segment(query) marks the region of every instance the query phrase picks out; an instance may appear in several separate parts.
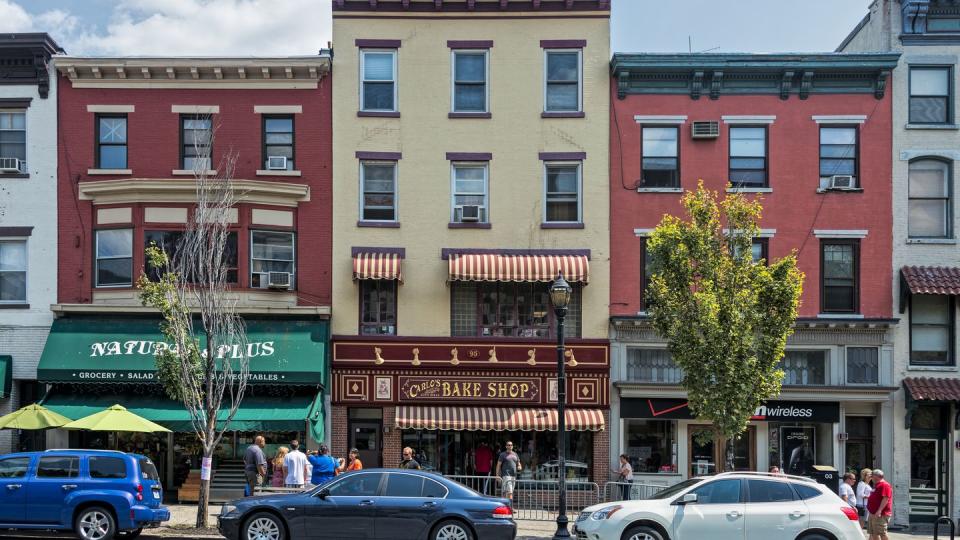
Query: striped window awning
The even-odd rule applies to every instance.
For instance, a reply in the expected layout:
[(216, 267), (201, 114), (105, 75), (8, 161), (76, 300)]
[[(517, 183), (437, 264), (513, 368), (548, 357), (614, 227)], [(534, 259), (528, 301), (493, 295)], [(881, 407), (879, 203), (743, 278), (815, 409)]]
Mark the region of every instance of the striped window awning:
[[(401, 406), (397, 408), (396, 427), (402, 429), (487, 431), (556, 431), (558, 415), (555, 409), (524, 408), (476, 407), (415, 406)], [(603, 411), (596, 409), (567, 409), (565, 413), (566, 431), (603, 431), (605, 427)]]
[(400, 254), (394, 253), (372, 252), (360, 252), (353, 255), (353, 280), (393, 280), (402, 281), (401, 263), (402, 259)]
[(589, 261), (586, 255), (538, 255), (486, 254), (450, 254), (449, 259), (449, 281), (460, 281), (553, 282), (557, 277), (558, 273), (562, 272), (564, 279), (571, 283), (579, 282), (585, 284), (589, 281)]

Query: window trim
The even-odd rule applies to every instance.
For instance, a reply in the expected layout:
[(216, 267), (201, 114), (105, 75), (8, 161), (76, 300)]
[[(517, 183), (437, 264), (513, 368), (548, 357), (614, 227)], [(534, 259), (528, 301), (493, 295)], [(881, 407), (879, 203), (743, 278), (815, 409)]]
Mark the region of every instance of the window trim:
[[(398, 312), (399, 282), (395, 280), (379, 279), (381, 280), (362, 280), (358, 288), (358, 294), (359, 298), (358, 307), (358, 335), (363, 336), (398, 336)], [(364, 323), (364, 287), (367, 282), (377, 282), (378, 291), (381, 286), (381, 282), (388, 282), (392, 283), (393, 293), (394, 297), (393, 302), (393, 324), (394, 332), (391, 334), (365, 334), (362, 328), (370, 326), (376, 327), (385, 326), (390, 326), (380, 321), (373, 323)]]
[[(651, 189), (682, 189), (681, 164), (681, 135), (680, 124), (640, 124), (640, 169), (641, 175), (639, 187)], [(676, 161), (676, 185), (672, 186), (651, 186), (647, 185), (645, 179), (643, 162), (645, 157), (643, 148), (644, 136), (644, 130), (649, 129), (663, 129), (665, 128), (675, 129), (676, 135), (676, 153), (675, 157)], [(653, 158), (664, 157), (666, 156), (651, 156)]]
[[(861, 283), (860, 274), (860, 240), (848, 238), (822, 238), (820, 244), (820, 269), (819, 277), (820, 299), (820, 313), (829, 314), (859, 314), (861, 311), (861, 302), (860, 287)], [(853, 246), (854, 265), (853, 276), (853, 310), (848, 310), (826, 309), (825, 276), (824, 272), (825, 268), (825, 247), (828, 245), (849, 245)]]
[[(24, 129), (22, 130), (24, 134), (24, 158), (21, 164), (22, 169), (19, 174), (24, 175), (29, 175), (29, 170), (26, 166), (29, 161), (29, 157), (30, 142), (28, 138), (30, 127), (28, 124), (28, 115), (27, 115), (29, 104), (25, 107), (15, 107), (5, 106), (0, 99), (0, 114), (23, 114), (24, 118)], [(7, 176), (12, 176), (19, 173), (0, 173), (0, 177)], [(11, 129), (9, 130), (2, 130), (15, 132), (20, 130)], [(0, 156), (1, 157), (11, 157), (9, 156)]]
[[(580, 160), (558, 160), (554, 161), (543, 161), (542, 168), (543, 179), (542, 188), (542, 197), (543, 204), (542, 223), (547, 224), (571, 225), (584, 223), (583, 208), (583, 162)], [(548, 220), (548, 204), (549, 200), (548, 181), (548, 175), (550, 167), (568, 167), (575, 166), (577, 176), (576, 180), (577, 184), (577, 220), (573, 221)]]
[[(485, 114), (490, 113), (490, 74), (489, 49), (467, 49), (459, 48), (450, 50), (451, 60), (451, 77), (450, 112), (456, 114)], [(476, 111), (472, 110), (457, 110), (456, 105), (456, 89), (457, 83), (456, 74), (456, 58), (458, 54), (462, 54), (472, 56), (483, 56), (484, 60), (484, 78), (483, 82), (484, 92), (484, 106), (483, 110)]]
[[(136, 252), (135, 246), (136, 242), (136, 228), (132, 226), (122, 226), (120, 227), (112, 227), (98, 228), (94, 229), (94, 269), (93, 276), (94, 288), (102, 289), (132, 288), (134, 279)], [(131, 262), (131, 279), (129, 283), (100, 285), (99, 280), (99, 262), (101, 258), (98, 254), (99, 248), (99, 235), (101, 231), (117, 231), (119, 230), (130, 231), (131, 239), (131, 255), (128, 257), (104, 257), (102, 259), (107, 260), (125, 259), (129, 258)]]
[[(360, 193), (359, 194), (359, 212), (360, 222), (381, 224), (390, 223), (399, 223), (399, 188), (398, 184), (399, 176), (399, 164), (397, 160), (360, 159), (359, 162)], [(366, 164), (377, 165), (389, 165), (393, 167), (393, 220), (373, 219), (369, 219), (364, 215), (366, 186), (365, 169)]]
[[(277, 261), (281, 259), (263, 259), (254, 257), (254, 237), (256, 233), (289, 234), (291, 239), (292, 253), (292, 267), (291, 286), (287, 289), (280, 289), (280, 291), (295, 291), (299, 289), (298, 279), (299, 275), (298, 269), (297, 244), (297, 233), (293, 230), (256, 228), (252, 227), (248, 229), (248, 255), (247, 260), (248, 268), (247, 277), (250, 288), (252, 288), (254, 260)], [(240, 255), (238, 251), (238, 267), (240, 263)], [(239, 267), (238, 269), (238, 282), (239, 280)]]
[[(30, 273), (29, 268), (30, 264), (29, 239), (25, 237), (0, 237), (0, 244), (7, 243), (23, 243), (24, 245), (24, 298), (17, 300), (0, 300), (0, 305), (5, 305), (23, 306), (28, 304), (30, 293)], [(3, 272), (19, 272), (17, 269)]]
[(942, 364), (934, 363), (915, 363), (913, 360), (913, 336), (914, 320), (913, 299), (915, 295), (910, 294), (908, 301), (909, 314), (908, 315), (908, 341), (909, 345), (908, 354), (908, 368), (913, 367), (940, 367), (949, 368), (957, 366), (956, 349), (956, 316), (957, 306), (956, 297), (952, 296), (948, 296), (948, 348), (947, 353), (948, 357), (947, 362)]
[[(96, 113), (94, 116), (95, 125), (94, 142), (95, 146), (94, 151), (94, 157), (95, 169), (114, 171), (121, 171), (130, 169), (129, 154), (129, 145), (130, 139), (128, 114), (124, 113)], [(108, 118), (119, 119), (123, 119), (125, 124), (126, 140), (125, 144), (111, 143), (102, 143), (100, 140), (100, 120)], [(123, 146), (125, 150), (125, 166), (118, 168), (107, 168), (102, 165), (100, 150), (102, 146)]]
[[(360, 58), (359, 67), (359, 112), (382, 113), (394, 113), (399, 112), (398, 71), (398, 48), (371, 47), (364, 47), (359, 49)], [(391, 81), (393, 88), (393, 108), (389, 109), (382, 109), (366, 108), (364, 100), (365, 95), (364, 91), (366, 82), (365, 75), (365, 71), (366, 53), (388, 53), (392, 55), (393, 63), (393, 77)]]
[[(854, 173), (855, 187), (861, 190), (863, 186), (860, 174), (861, 164), (861, 152), (860, 145), (861, 141), (860, 124), (838, 123), (818, 123), (818, 173), (820, 174), (821, 163), (824, 158), (822, 155), (822, 132), (826, 129), (853, 129), (855, 134), (854, 153)], [(819, 179), (830, 177), (818, 174)], [(850, 159), (848, 158), (828, 158), (825, 159)], [(829, 189), (828, 186), (821, 189)]]
[[(296, 152), (296, 114), (272, 113), (261, 113), (261, 164), (263, 170), (270, 174), (297, 171)], [(292, 141), (290, 145), (292, 157), (287, 160), (292, 162), (292, 168), (285, 171), (281, 171), (271, 170), (267, 168), (267, 137), (266, 124), (269, 119), (289, 119), (291, 122), (291, 131)], [(268, 145), (271, 146), (286, 146), (284, 145)]]
[[(490, 214), (490, 195), (489, 172), (489, 161), (451, 161), (450, 166), (450, 224), (459, 224), (478, 225), (491, 223)], [(484, 202), (483, 206), (484, 214), (484, 219), (476, 222), (465, 222), (456, 220), (456, 198), (458, 193), (456, 189), (456, 170), (459, 168), (471, 168), (476, 169), (481, 167), (484, 172), (483, 185), (483, 196)]]
[[(769, 141), (769, 124), (730, 124), (728, 127), (728, 181), (734, 189), (766, 188), (770, 188), (770, 174), (769, 170), (770, 166), (769, 153), (770, 148)], [(755, 185), (733, 184), (732, 180), (733, 172), (732, 162), (734, 158), (732, 154), (732, 131), (737, 129), (762, 129), (764, 134), (764, 154), (762, 157), (764, 164), (763, 170), (764, 176), (764, 182), (760, 185)], [(735, 156), (739, 158), (756, 159), (762, 156)], [(746, 171), (755, 171), (760, 169), (735, 169)], [(678, 140), (678, 154), (679, 152), (679, 138)]]
[[(925, 126), (926, 125), (951, 125), (954, 120), (954, 103), (953, 103), (955, 91), (954, 72), (953, 66), (948, 65), (926, 64), (908, 64), (907, 104), (908, 124)], [(912, 93), (912, 76), (914, 70), (926, 70), (928, 71), (947, 70), (947, 96), (925, 95), (918, 95), (914, 96)], [(911, 115), (911, 110), (910, 103), (913, 97), (922, 98), (944, 98), (946, 101), (946, 115), (944, 122), (924, 122), (914, 121)]]
[[(907, 190), (907, 200), (908, 204), (907, 213), (907, 239), (954, 239), (954, 229), (953, 225), (954, 215), (954, 191), (953, 184), (954, 178), (953, 161), (937, 156), (919, 156), (908, 161)], [(947, 178), (945, 179), (947, 188), (947, 193), (946, 197), (911, 197), (910, 192), (910, 165), (920, 161), (934, 161), (939, 162), (945, 165), (947, 169)], [(910, 234), (910, 214), (909, 205), (912, 200), (945, 200), (946, 211), (945, 220), (945, 236), (916, 236)]]
[[(582, 113), (584, 109), (583, 96), (583, 48), (568, 48), (543, 48), (543, 91), (542, 95), (543, 103), (543, 113), (549, 114), (562, 113)], [(549, 55), (552, 53), (576, 53), (578, 65), (577, 88), (577, 99), (578, 103), (576, 109), (564, 109), (554, 110), (548, 109), (548, 90), (549, 86), (548, 73), (548, 69)]]

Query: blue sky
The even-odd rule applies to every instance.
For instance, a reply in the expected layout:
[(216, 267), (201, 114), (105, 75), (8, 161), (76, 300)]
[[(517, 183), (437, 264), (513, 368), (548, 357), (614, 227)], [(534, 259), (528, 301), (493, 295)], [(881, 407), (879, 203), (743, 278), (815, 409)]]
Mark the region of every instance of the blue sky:
[[(330, 40), (330, 0), (0, 0), (0, 32), (29, 31), (49, 31), (70, 54), (163, 55), (293, 55), (314, 53)], [(613, 51), (686, 52), (692, 41), (692, 51), (804, 52), (833, 50), (866, 12), (869, 0), (613, 0), (612, 41)]]

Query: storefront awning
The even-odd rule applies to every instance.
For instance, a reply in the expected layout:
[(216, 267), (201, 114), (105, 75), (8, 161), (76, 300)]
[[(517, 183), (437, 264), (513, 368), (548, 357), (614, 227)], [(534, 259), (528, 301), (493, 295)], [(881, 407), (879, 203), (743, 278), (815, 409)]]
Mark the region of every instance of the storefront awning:
[[(74, 420), (99, 412), (114, 404), (122, 405), (135, 414), (164, 426), (176, 432), (193, 432), (193, 427), (190, 418), (182, 403), (171, 400), (164, 396), (152, 394), (115, 394), (93, 395), (57, 391), (44, 400), (45, 407)], [(318, 422), (322, 441), (323, 426), (322, 407), (318, 407), (317, 402), (322, 400), (322, 393), (279, 397), (273, 396), (245, 396), (229, 427), (232, 431), (304, 431), (307, 421), (311, 423), (311, 430), (316, 432), (314, 425)], [(226, 418), (228, 412), (222, 411), (218, 418)]]
[(12, 357), (7, 355), (0, 355), (0, 398), (6, 398), (11, 395), (12, 387)]
[(916, 401), (956, 401), (960, 402), (960, 380), (949, 378), (919, 377), (908, 377), (903, 379), (903, 384), (911, 400)]
[[(396, 428), (403, 429), (489, 431), (557, 431), (558, 412), (553, 409), (526, 408), (409, 406), (397, 407)], [(569, 409), (565, 411), (566, 431), (602, 431), (605, 427), (603, 411), (591, 409)]]
[(571, 283), (579, 282), (585, 284), (589, 282), (589, 264), (588, 257), (584, 255), (560, 255), (538, 254), (521, 255), (488, 253), (484, 254), (454, 254), (449, 254), (449, 281), (458, 281), (553, 282), (562, 271), (564, 279)]
[[(144, 319), (93, 317), (68, 317), (55, 320), (38, 365), (38, 380), (42, 382), (156, 383), (154, 354), (158, 348), (166, 345), (157, 319)], [(247, 344), (251, 384), (300, 385), (316, 386), (325, 384), (327, 357), (328, 330), (326, 321), (246, 320)], [(225, 348), (221, 351), (222, 358), (237, 358), (239, 351)]]
[(401, 268), (402, 258), (399, 253), (393, 253), (370, 251), (360, 251), (353, 254), (353, 280), (393, 280), (402, 281), (402, 275)]

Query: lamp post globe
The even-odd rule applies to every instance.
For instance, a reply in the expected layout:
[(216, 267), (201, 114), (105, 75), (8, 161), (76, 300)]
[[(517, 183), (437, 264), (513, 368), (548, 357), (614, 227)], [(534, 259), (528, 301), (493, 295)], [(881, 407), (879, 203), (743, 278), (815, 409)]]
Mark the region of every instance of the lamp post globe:
[(558, 377), (557, 398), (558, 482), (558, 502), (559, 512), (556, 520), (557, 528), (553, 538), (557, 540), (569, 539), (568, 520), (566, 513), (566, 465), (565, 461), (566, 449), (565, 407), (566, 395), (564, 338), (564, 320), (572, 293), (572, 288), (560, 272), (550, 287), (549, 292), (557, 320), (557, 373)]

